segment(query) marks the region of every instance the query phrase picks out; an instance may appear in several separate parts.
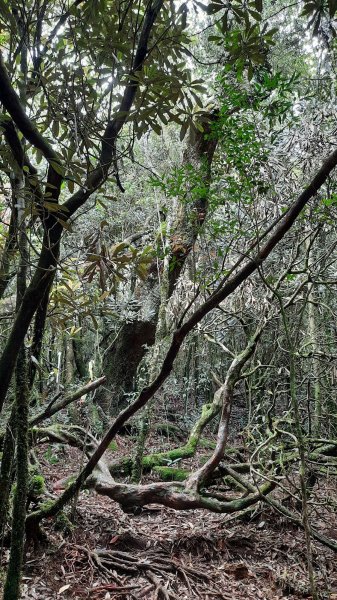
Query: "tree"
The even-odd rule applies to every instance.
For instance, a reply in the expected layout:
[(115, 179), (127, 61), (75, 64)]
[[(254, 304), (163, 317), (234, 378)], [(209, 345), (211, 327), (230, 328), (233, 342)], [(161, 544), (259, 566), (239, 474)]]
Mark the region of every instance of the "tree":
[[(49, 2), (20, 6), (4, 2), (4, 18), (10, 30), (2, 36), (3, 49), (0, 68), (3, 186), (10, 194), (8, 231), (1, 258), (0, 293), (16, 296), (16, 312), (0, 356), (0, 405), (9, 415), (3, 439), (0, 485), (3, 501), (0, 516), (0, 531), (5, 526), (12, 481), (15, 474), (17, 488), (14, 501), (11, 552), (4, 599), (18, 598), (25, 520), (29, 533), (37, 535), (40, 521), (59, 512), (86, 482), (128, 509), (155, 501), (179, 509), (200, 507), (220, 512), (234, 512), (266, 498), (276, 485), (276, 478), (254, 485), (225, 466), (229, 474), (247, 489), (245, 497), (226, 502), (204, 492), (207, 485), (218, 474), (225, 450), (235, 387), (243, 376), (249, 389), (254, 373), (242, 376), (242, 371), (259, 350), (260, 337), (278, 313), (283, 319), (283, 331), (288, 347), (296, 446), (301, 450), (303, 519), (297, 520), (306, 530), (313, 596), (315, 587), (310, 556), (310, 534), (334, 548), (335, 544), (311, 528), (307, 512), (305, 481), (306, 441), (302, 434), (295, 378), (296, 346), (284, 310), (292, 311), (299, 292), (295, 285), (289, 302), (282, 296), (291, 288), (297, 256), (291, 258), (277, 277), (273, 275), (272, 253), (280, 244), (291, 257), (290, 231), (298, 223), (311, 207), (324, 222), (326, 209), (334, 203), (334, 184), (330, 184), (337, 157), (328, 142), (322, 150), (325, 157), (303, 174), (291, 164), (289, 181), (273, 172), (273, 162), (290, 162), (289, 140), (296, 129), (296, 88), (301, 108), (307, 98), (295, 74), (275, 72), (272, 62), (275, 33), (282, 39), (282, 28), (270, 29), (263, 24), (261, 3), (194, 5), (201, 18), (217, 28), (217, 35), (209, 35), (204, 43), (213, 45), (219, 75), (213, 86), (215, 106), (202, 104), (203, 80), (181, 60), (187, 55), (201, 65), (190, 34), (194, 26), (191, 7), (154, 0), (143, 4), (103, 1), (93, 3), (77, 0), (70, 6), (63, 5), (61, 16)], [(115, 467), (104, 462), (103, 455), (122, 426), (151, 401), (171, 374), (179, 351), (196, 328), (212, 328), (210, 339), (232, 358), (223, 362), (227, 371), (208, 404), (204, 405), (185, 446), (172, 454), (179, 457), (192, 455), (206, 425), (220, 414), (217, 446), (203, 467), (188, 475), (185, 481), (136, 485), (117, 482), (110, 476)], [(96, 386), (95, 382), (59, 400), (62, 351), (56, 367), (56, 397), (40, 412), (31, 416), (29, 410), (39, 393), (34, 379), (42, 368), (43, 338), (60, 306), (63, 314), (52, 331), (65, 346), (69, 384), (73, 378), (76, 355), (79, 375), (83, 374), (76, 337), (81, 329), (79, 309), (108, 340), (106, 303), (113, 294), (118, 305), (126, 295), (144, 310), (134, 318), (115, 318), (119, 330), (114, 341), (108, 343), (102, 363), (108, 386), (98, 401), (108, 414), (112, 403), (116, 417), (99, 443), (93, 436), (85, 445), (82, 428), (42, 428), (36, 426)], [(147, 236), (146, 227), (111, 243), (104, 229), (110, 225), (106, 220), (95, 221), (91, 237), (75, 230), (89, 227), (85, 220), (91, 199), (102, 204), (111, 191), (120, 198), (136, 172), (133, 164), (143, 136), (168, 130), (175, 122), (182, 142), (187, 134), (184, 150), (172, 173), (155, 173), (152, 183), (163, 201), (157, 233), (151, 228), (152, 241), (160, 235), (161, 249), (142, 247), (140, 240)], [(26, 515), (29, 494), (29, 427), (37, 439), (47, 435), (51, 441), (74, 444), (88, 454), (88, 460), (78, 476), (55, 502)], [(236, 333), (236, 346), (231, 350), (217, 338), (220, 327), (213, 310), (225, 311), (230, 298), (234, 301), (228, 312), (240, 321), (244, 332)], [(314, 361), (316, 419), (321, 417), (317, 361), (319, 349), (312, 307), (315, 301), (312, 281), (307, 280), (308, 300), (308, 329)], [(267, 306), (247, 321), (246, 313), (234, 306), (240, 286), (249, 286), (250, 281)], [(136, 456), (142, 466), (161, 468), (166, 455), (146, 456), (146, 430)], [(181, 290), (188, 267), (193, 274), (189, 292), (182, 298)], [(326, 450), (316, 441), (313, 453), (335, 452), (335, 443)], [(321, 194), (328, 197), (321, 214), (314, 199)], [(89, 304), (99, 297), (101, 314), (97, 315)], [(304, 272), (313, 270), (308, 247)], [(314, 11), (315, 35), (322, 20)], [(14, 396), (10, 386), (14, 371), (16, 387)], [(177, 307), (173, 320), (168, 318), (168, 310)], [(74, 269), (75, 248), (81, 263)], [(286, 464), (293, 463), (291, 446)], [(128, 405), (126, 396), (132, 392), (134, 396)], [(142, 367), (150, 374), (142, 379)], [(66, 326), (71, 330), (64, 342)], [(271, 429), (271, 440), (279, 434)], [(155, 345), (152, 355), (145, 351)], [(306, 5), (305, 14), (314, 10)], [(16, 275), (16, 293), (12, 283)]]

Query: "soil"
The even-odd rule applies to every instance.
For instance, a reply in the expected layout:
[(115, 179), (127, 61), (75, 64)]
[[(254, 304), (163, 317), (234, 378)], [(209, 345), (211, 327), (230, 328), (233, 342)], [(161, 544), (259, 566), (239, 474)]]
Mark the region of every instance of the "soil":
[[(267, 600), (311, 598), (308, 581), (304, 533), (275, 511), (259, 504), (242, 515), (217, 515), (199, 510), (180, 512), (154, 505), (149, 506), (136, 515), (124, 513), (116, 503), (91, 491), (82, 491), (74, 511), (73, 524), (52, 520), (45, 524), (47, 544), (36, 548), (27, 546), (22, 589), (22, 600), (81, 599), (106, 600), (111, 599), (130, 600), (141, 599), (188, 600), (193, 598), (235, 600)], [(52, 450), (46, 446), (39, 449), (39, 458), (43, 468), (49, 493), (55, 497), (59, 490), (59, 481), (80, 468), (78, 452), (74, 449)], [(336, 494), (333, 481), (320, 477), (313, 496), (312, 518), (318, 529), (333, 539), (337, 539), (337, 515), (331, 512), (331, 502), (336, 506)], [(337, 565), (335, 553), (315, 541), (313, 545), (314, 567), (321, 598), (337, 600)], [(120, 436), (118, 440), (118, 455), (126, 453), (130, 442)], [(4, 561), (8, 559), (8, 551), (4, 550)]]

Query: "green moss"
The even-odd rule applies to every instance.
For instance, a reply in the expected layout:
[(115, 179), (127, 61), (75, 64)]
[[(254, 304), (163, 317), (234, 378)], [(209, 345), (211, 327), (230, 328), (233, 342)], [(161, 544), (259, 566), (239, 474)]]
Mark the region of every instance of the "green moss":
[(39, 510), (43, 512), (47, 512), (54, 504), (54, 500), (50, 499), (45, 501), (39, 505)]
[(39, 474), (34, 474), (36, 475), (31, 476), (29, 480), (28, 489), (28, 496), (31, 498), (36, 498), (42, 495), (45, 491), (45, 481), (43, 476)]
[(69, 476), (66, 481), (65, 488), (66, 489), (70, 487), (75, 481), (77, 478), (76, 474)]
[(131, 458), (125, 458), (127, 459), (122, 459), (110, 464), (109, 468), (111, 475), (117, 476), (122, 474), (123, 475), (129, 475), (131, 472), (133, 461)]
[(114, 439), (109, 445), (109, 449), (114, 452), (115, 451), (118, 449), (117, 443)]
[(162, 466), (157, 466), (152, 469), (157, 473), (158, 473), (163, 481), (185, 481), (189, 475), (189, 471), (186, 470)]
[(51, 446), (49, 446), (44, 454), (44, 458), (50, 463), (48, 464), (55, 464), (59, 463), (59, 459), (57, 455), (56, 454), (55, 455)]
[(225, 454), (230, 455), (240, 455), (240, 449), (238, 448), (229, 446), (229, 447), (226, 448), (225, 453)]
[[(194, 436), (191, 436), (187, 444), (177, 448), (163, 452), (151, 454), (143, 457), (142, 463), (143, 471), (149, 471), (155, 467), (160, 466), (167, 466), (167, 464), (178, 460), (192, 457), (195, 453), (198, 441), (198, 435)], [(125, 474), (130, 474), (132, 467), (132, 460), (128, 459), (123, 459), (117, 463), (110, 465), (110, 473), (113, 475), (117, 475), (122, 472)]]
[(236, 490), (241, 492), (245, 492), (246, 490), (239, 482), (235, 481), (232, 477), (228, 476), (227, 476), (223, 478), (223, 484), (233, 490)]
[(193, 456), (197, 445), (190, 440), (188, 444), (179, 448), (173, 449), (166, 452), (152, 454), (144, 457), (143, 460), (143, 467), (149, 469), (153, 468), (153, 467), (167, 464), (167, 462), (174, 461), (178, 459), (187, 458)]
[(96, 434), (102, 435), (103, 433), (103, 423), (96, 406), (92, 404), (92, 413), (91, 411), (92, 417), (92, 427)]
[(58, 531), (62, 531), (65, 535), (69, 535), (74, 529), (74, 526), (64, 512), (65, 511), (61, 511), (56, 515), (55, 522), (55, 527)]

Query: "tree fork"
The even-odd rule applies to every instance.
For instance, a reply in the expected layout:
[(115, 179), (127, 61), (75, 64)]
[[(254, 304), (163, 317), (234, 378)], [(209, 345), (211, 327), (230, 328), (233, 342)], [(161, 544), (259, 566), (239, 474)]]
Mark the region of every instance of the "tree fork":
[(98, 462), (120, 429), (135, 413), (146, 405), (170, 374), (176, 357), (184, 340), (188, 334), (207, 314), (235, 291), (266, 259), (278, 243), (290, 229), (305, 206), (325, 182), (337, 164), (337, 150), (335, 150), (325, 161), (311, 182), (290, 207), (266, 242), (259, 249), (254, 258), (249, 260), (241, 267), (237, 273), (226, 279), (223, 285), (193, 313), (181, 327), (174, 332), (170, 346), (163, 361), (161, 369), (155, 380), (141, 391), (137, 399), (119, 414), (105, 435), (97, 449), (91, 457), (75, 481), (54, 504), (48, 511), (42, 514), (38, 511), (30, 515), (29, 520), (41, 519), (45, 516), (54, 516), (70, 500), (83, 484), (86, 479), (92, 472)]
[[(4, 403), (19, 351), (30, 324), (44, 294), (52, 285), (56, 270), (63, 228), (54, 214), (46, 212), (46, 217), (43, 221), (45, 233), (37, 268), (28, 287), (0, 360), (0, 413)], [(137, 71), (142, 70), (148, 51), (149, 42), (153, 26), (163, 5), (163, 0), (153, 0), (146, 8), (138, 44), (123, 96), (119, 107), (118, 116), (107, 124), (102, 139), (100, 157), (96, 168), (88, 177), (84, 185), (61, 206), (59, 215), (66, 221), (78, 210), (98, 187), (106, 180), (113, 158), (114, 149), (118, 135), (123, 127), (133, 104), (139, 83), (135, 78)], [(11, 84), (1, 52), (0, 55), (0, 101), (11, 116), (13, 120), (28, 141), (42, 152), (49, 165), (46, 191), (51, 192), (51, 196), (48, 201), (58, 202), (63, 176), (59, 174), (62, 169), (59, 156), (29, 118)]]

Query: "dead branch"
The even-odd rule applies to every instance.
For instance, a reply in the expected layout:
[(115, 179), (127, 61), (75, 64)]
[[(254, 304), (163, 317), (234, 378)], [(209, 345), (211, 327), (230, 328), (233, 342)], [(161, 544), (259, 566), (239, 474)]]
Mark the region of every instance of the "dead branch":
[(104, 376), (94, 381), (90, 382), (81, 388), (57, 402), (52, 401), (48, 405), (41, 413), (32, 417), (29, 421), (30, 426), (36, 425), (40, 423), (44, 420), (52, 416), (73, 402), (84, 396), (90, 392), (93, 391), (105, 383), (106, 379)]
[[(281, 503), (274, 499), (266, 496), (262, 493), (261, 496), (261, 500), (265, 502), (274, 508), (279, 512), (288, 518), (293, 522), (299, 527), (303, 530), (303, 525), (301, 519), (297, 517), (294, 513), (282, 505)], [(235, 471), (231, 467), (227, 466), (224, 467), (230, 476), (244, 487), (251, 493), (257, 488), (242, 477)], [(315, 529), (311, 527), (311, 531), (312, 537), (325, 546), (337, 552), (337, 543), (316, 531)]]

